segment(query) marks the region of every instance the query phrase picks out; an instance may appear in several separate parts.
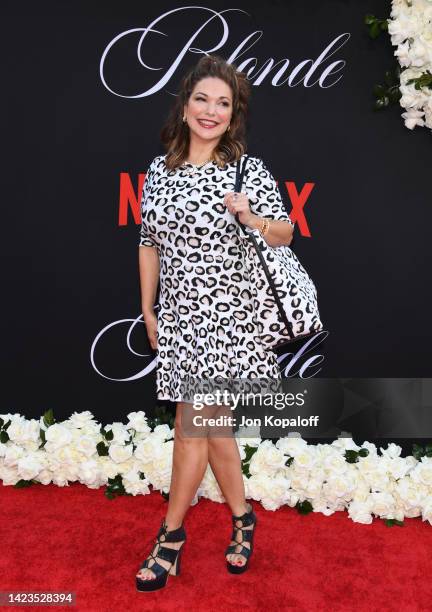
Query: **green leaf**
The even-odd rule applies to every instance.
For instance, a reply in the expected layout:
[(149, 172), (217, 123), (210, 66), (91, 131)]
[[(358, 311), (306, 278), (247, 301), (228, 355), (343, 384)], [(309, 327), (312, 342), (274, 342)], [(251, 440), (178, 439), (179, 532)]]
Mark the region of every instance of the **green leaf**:
[(302, 502), (297, 502), (296, 506), (297, 511), (301, 514), (305, 515), (313, 511), (313, 507), (310, 501), (306, 500)]
[(400, 521), (396, 519), (385, 519), (385, 522), (386, 526), (390, 527), (395, 526), (404, 526), (404, 525), (403, 521)]
[(0, 416), (0, 430), (3, 426), (4, 422), (2, 418)]
[(380, 33), (380, 29), (379, 24), (376, 20), (376, 22), (372, 23), (369, 29), (369, 35), (372, 39), (376, 39), (379, 35)]
[(56, 423), (53, 413), (53, 409), (50, 409), (46, 411), (43, 416), (43, 422), (46, 427), (48, 427)]
[(383, 98), (380, 98), (375, 101), (374, 108), (376, 110), (381, 110), (385, 107), (383, 103)]
[(384, 79), (386, 84), (390, 87), (391, 86), (394, 84), (394, 77), (391, 71), (389, 70), (388, 69), (385, 73)]
[(246, 444), (244, 448), (245, 454), (246, 455), (244, 460), (242, 460), (246, 463), (249, 463), (252, 457), (256, 452), (257, 451), (257, 447), (253, 447)]
[(399, 88), (394, 87), (390, 89), (389, 88), (388, 93), (391, 103), (395, 103), (399, 101), (402, 95)]
[(24, 480), (22, 479), (15, 483), (14, 488), (25, 488), (30, 486), (34, 483), (33, 482), (32, 480)]
[(245, 464), (243, 465), (242, 466), (242, 473), (248, 478), (252, 477), (249, 471), (249, 464)]
[(358, 454), (362, 457), (365, 457), (369, 455), (369, 450), (364, 448), (361, 448), (359, 452), (358, 450)]
[(365, 15), (364, 22), (366, 25), (370, 25), (376, 21), (377, 19), (374, 15), (370, 14), (366, 14), (368, 15)]
[(358, 452), (354, 450), (346, 450), (344, 455), (347, 462), (350, 463), (354, 463), (358, 462)]
[(10, 439), (8, 434), (6, 431), (2, 430), (0, 433), (0, 443), (6, 444), (9, 439)]
[(114, 436), (113, 431), (111, 430), (107, 430), (105, 434), (105, 439), (108, 441), (112, 441)]
[(375, 85), (373, 89), (373, 91), (376, 97), (382, 97), (385, 93), (386, 92), (385, 88), (381, 85)]
[(41, 429), (40, 430), (40, 437), (42, 442), (40, 446), (39, 445), (39, 449), (41, 449), (45, 446), (46, 442), (46, 437), (45, 430)]
[(99, 456), (108, 456), (109, 452), (107, 451), (109, 450), (108, 448), (103, 441), (100, 441), (96, 446), (97, 451)]
[(425, 450), (423, 447), (415, 443), (414, 443), (412, 447), (412, 454), (416, 460), (420, 461), (422, 456), (424, 456), (426, 451)]
[(292, 462), (293, 464), (294, 458), (295, 457), (289, 456), (288, 457), (285, 463), (285, 464), (287, 467), (291, 466)]

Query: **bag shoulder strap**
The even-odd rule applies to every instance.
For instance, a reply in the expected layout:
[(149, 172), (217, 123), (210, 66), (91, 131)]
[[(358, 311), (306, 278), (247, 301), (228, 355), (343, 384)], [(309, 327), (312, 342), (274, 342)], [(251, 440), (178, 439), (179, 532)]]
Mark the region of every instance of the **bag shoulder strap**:
[[(274, 297), (280, 315), (288, 331), (290, 338), (294, 339), (294, 335), (291, 322), (288, 319), (285, 311), (282, 305), (278, 292), (263, 255), (254, 235), (246, 230), (245, 225), (238, 220), (238, 212), (235, 216), (236, 220), (249, 240), (252, 242)], [(240, 167), (241, 160), (238, 160), (236, 169), (235, 192), (240, 192), (245, 172), (248, 159), (246, 154), (243, 165), (244, 166)]]

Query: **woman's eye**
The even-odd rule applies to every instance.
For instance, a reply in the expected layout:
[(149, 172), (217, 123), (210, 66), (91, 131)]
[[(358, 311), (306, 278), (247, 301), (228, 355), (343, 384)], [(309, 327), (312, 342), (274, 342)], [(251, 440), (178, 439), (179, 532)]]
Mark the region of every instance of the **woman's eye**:
[[(199, 101), (205, 101), (205, 99), (201, 97), (197, 97), (196, 100)], [(229, 103), (226, 101), (225, 101), (221, 103), (225, 106), (229, 106)]]

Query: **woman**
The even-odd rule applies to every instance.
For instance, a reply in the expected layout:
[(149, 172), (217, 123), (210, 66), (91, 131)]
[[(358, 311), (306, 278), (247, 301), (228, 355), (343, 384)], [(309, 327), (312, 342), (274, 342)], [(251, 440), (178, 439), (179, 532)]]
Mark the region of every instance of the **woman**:
[[(276, 356), (261, 346), (253, 313), (251, 292), (241, 256), (240, 229), (235, 217), (249, 229), (258, 229), (270, 246), (289, 245), (292, 238), (293, 224), (283, 206), (276, 182), (260, 158), (250, 157), (241, 193), (234, 193), (236, 164), (245, 157), (245, 133), (250, 87), (245, 75), (218, 56), (204, 56), (183, 79), (178, 97), (160, 136), (168, 154), (155, 157), (148, 170), (143, 193), (139, 256), (142, 311), (151, 347), (157, 351), (157, 399), (177, 401), (172, 472), (168, 510), (160, 528), (152, 551), (144, 562), (136, 577), (138, 590), (152, 591), (164, 587), (169, 574), (179, 574), (182, 547), (186, 539), (183, 520), (209, 463), (232, 513), (233, 531), (232, 540), (226, 551), (227, 568), (232, 574), (246, 571), (251, 556), (256, 518), (251, 504), (246, 504), (240, 456), (235, 437), (202, 434), (195, 437), (185, 434), (186, 425), (191, 423), (192, 403), (184, 401), (181, 382), (191, 375), (200, 379), (281, 378)], [(220, 414), (227, 406), (206, 407), (208, 415)], [(156, 318), (153, 307), (160, 282), (159, 314)]]

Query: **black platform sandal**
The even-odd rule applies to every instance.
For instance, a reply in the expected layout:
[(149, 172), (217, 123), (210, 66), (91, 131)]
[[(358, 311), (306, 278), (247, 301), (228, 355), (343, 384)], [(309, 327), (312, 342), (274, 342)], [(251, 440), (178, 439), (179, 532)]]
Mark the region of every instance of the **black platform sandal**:
[[(168, 531), (167, 526), (164, 519), (157, 535), (157, 540), (152, 551), (149, 556), (142, 564), (139, 569), (148, 569), (154, 572), (155, 578), (142, 579), (136, 576), (136, 587), (138, 591), (154, 591), (165, 587), (168, 578), (168, 574), (175, 576), (180, 574), (180, 564), (183, 545), (186, 540), (186, 533), (183, 525), (175, 530)], [(163, 546), (163, 542), (179, 542), (184, 541), (178, 550), (176, 549)], [(169, 562), (171, 565), (168, 570), (157, 562), (157, 558)], [(149, 566), (151, 559), (155, 560), (153, 564)], [(154, 550), (156, 554), (152, 554)]]
[[(231, 539), (237, 544), (228, 546), (225, 552), (225, 556), (232, 554), (242, 554), (246, 559), (246, 563), (242, 565), (237, 565), (233, 564), (227, 560), (227, 568), (230, 573), (239, 574), (247, 570), (253, 549), (253, 540), (257, 518), (250, 503), (249, 505), (250, 511), (245, 513), (241, 516), (236, 516), (232, 515), (233, 530)], [(239, 531), (241, 534), (241, 541), (237, 543), (236, 536)], [(240, 552), (236, 552), (236, 547), (240, 545), (242, 547)], [(250, 544), (250, 548), (243, 545), (243, 542), (247, 542)], [(249, 527), (251, 525), (255, 526), (251, 529), (245, 529), (245, 527)], [(236, 522), (241, 522), (241, 526), (237, 526)]]

